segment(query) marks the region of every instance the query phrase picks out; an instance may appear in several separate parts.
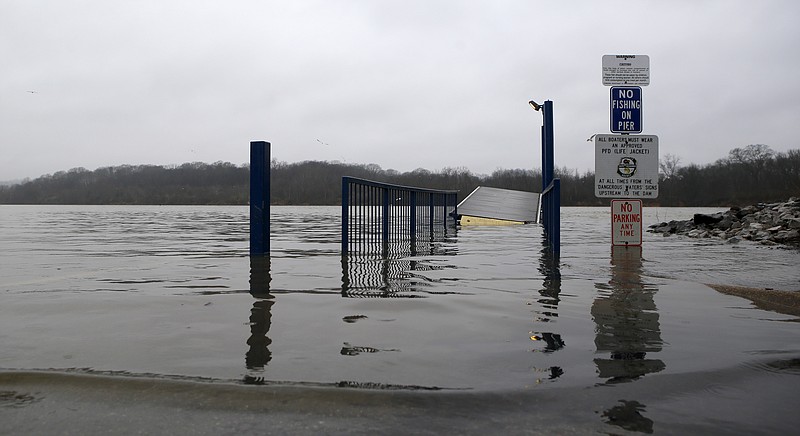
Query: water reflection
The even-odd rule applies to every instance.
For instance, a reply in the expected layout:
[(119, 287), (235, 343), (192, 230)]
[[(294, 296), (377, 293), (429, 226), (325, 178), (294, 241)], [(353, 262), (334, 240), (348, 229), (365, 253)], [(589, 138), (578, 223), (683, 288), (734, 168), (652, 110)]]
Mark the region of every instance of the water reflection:
[[(542, 287), (538, 292), (541, 297), (536, 300), (535, 321), (543, 323), (553, 323), (558, 316), (558, 305), (560, 301), (561, 286), (560, 257), (549, 249), (546, 239), (543, 239), (540, 259), (538, 269), (543, 278)], [(565, 347), (566, 345), (560, 334), (552, 331), (532, 331), (530, 337), (532, 341), (544, 344), (544, 346), (533, 350), (545, 353), (553, 353)], [(552, 366), (544, 370), (536, 369), (534, 371), (548, 373), (548, 379), (553, 381), (565, 373), (560, 366)]]
[(442, 280), (431, 278), (426, 272), (437, 271), (453, 267), (430, 258), (418, 257), (424, 255), (443, 255), (448, 256), (457, 254), (454, 245), (445, 243), (434, 243), (426, 244), (424, 252), (417, 251), (410, 257), (396, 257), (386, 254), (365, 253), (365, 254), (352, 253), (342, 256), (342, 282), (341, 293), (344, 298), (417, 298), (424, 297), (423, 293), (447, 294), (452, 292), (434, 291), (435, 285)]
[(274, 297), (270, 292), (271, 277), (270, 268), (270, 257), (255, 256), (250, 258), (250, 293), (256, 299), (251, 310), (249, 321), (251, 334), (247, 341), (249, 347), (245, 357), (245, 361), (248, 372), (244, 379), (244, 383), (256, 383), (263, 382), (262, 372), (273, 357), (269, 347), (272, 341), (268, 335), (271, 326), (272, 308), (275, 302)]
[[(598, 294), (591, 307), (591, 314), (596, 326), (595, 346), (598, 354), (608, 353), (607, 357), (600, 357), (593, 359), (600, 378), (605, 379), (604, 384), (609, 385), (633, 381), (648, 374), (659, 372), (665, 369), (663, 360), (652, 358), (652, 354), (661, 351), (663, 343), (660, 331), (659, 316), (654, 300), (657, 286), (642, 281), (642, 248), (633, 246), (613, 246), (611, 254), (611, 278), (608, 284), (597, 284)], [(653, 433), (653, 421), (644, 416), (645, 405), (633, 400), (619, 400), (618, 404), (604, 411), (602, 416), (605, 422), (629, 431)]]
[(418, 263), (409, 260), (391, 259), (377, 255), (366, 256), (354, 255), (342, 255), (342, 296), (350, 298), (367, 298), (374, 297), (383, 298), (398, 297), (413, 298), (418, 296), (408, 292), (413, 291), (410, 272)]
[(619, 404), (603, 412), (602, 416), (604, 417), (606, 423), (617, 426), (629, 431), (647, 433), (653, 433), (653, 428), (654, 422), (642, 414), (645, 410), (645, 405), (635, 401), (620, 400)]
[(372, 347), (364, 346), (354, 346), (349, 343), (345, 342), (340, 352), (341, 355), (354, 356), (365, 353), (376, 353), (388, 351), (391, 352), (399, 352), (399, 349), (380, 349)]
[(626, 382), (635, 380), (647, 374), (659, 372), (665, 369), (665, 364), (659, 359), (652, 358), (647, 354), (661, 351), (663, 342), (661, 338), (658, 313), (653, 299), (657, 289), (653, 284), (644, 284), (641, 278), (642, 266), (642, 254), (641, 247), (630, 247), (614, 246), (611, 255), (611, 279), (607, 286), (600, 284), (596, 285), (599, 291), (591, 307), (591, 314), (596, 326), (595, 346), (598, 354), (608, 353), (608, 357), (594, 359), (600, 378), (606, 379), (607, 384)]

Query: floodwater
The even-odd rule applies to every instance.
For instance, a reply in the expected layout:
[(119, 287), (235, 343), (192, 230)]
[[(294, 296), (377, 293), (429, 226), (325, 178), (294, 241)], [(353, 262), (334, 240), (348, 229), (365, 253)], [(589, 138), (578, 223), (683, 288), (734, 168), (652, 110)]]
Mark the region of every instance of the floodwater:
[[(34, 429), (31, 419), (51, 412), (59, 392), (35, 391), (32, 387), (52, 385), (52, 378), (83, 376), (79, 399), (95, 386), (103, 393), (122, 380), (148, 380), (148, 401), (136, 405), (144, 416), (160, 412), (141, 408), (166, 401), (175, 382), (197, 387), (190, 396), (214, 404), (215, 390), (234, 389), (239, 400), (284, 386), (286, 396), (321, 397), (303, 413), (330, 413), (329, 421), (293, 431), (366, 433), (394, 423), (416, 433), (449, 431), (523, 433), (574, 432), (631, 433), (785, 433), (800, 425), (796, 411), (800, 376), (800, 323), (792, 316), (757, 309), (749, 300), (717, 293), (703, 282), (800, 291), (800, 251), (645, 233), (643, 248), (611, 248), (609, 208), (562, 208), (562, 253), (558, 263), (545, 252), (540, 226), (461, 228), (416, 253), (389, 258), (340, 255), (339, 207), (272, 207), (271, 258), (251, 260), (248, 254), (248, 208), (236, 207), (0, 206), (0, 421), (12, 422), (9, 433)], [(645, 208), (644, 226), (660, 221), (691, 218), (693, 213), (719, 209)], [(358, 410), (380, 408), (383, 421), (368, 420)], [(341, 402), (339, 410), (328, 412), (330, 402)]]

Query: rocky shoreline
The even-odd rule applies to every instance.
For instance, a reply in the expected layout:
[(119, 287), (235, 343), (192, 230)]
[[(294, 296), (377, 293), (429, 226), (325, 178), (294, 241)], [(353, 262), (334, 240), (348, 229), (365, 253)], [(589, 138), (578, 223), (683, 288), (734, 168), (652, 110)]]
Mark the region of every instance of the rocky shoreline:
[(647, 232), (658, 233), (668, 236), (676, 234), (696, 238), (717, 238), (722, 239), (729, 243), (737, 243), (743, 240), (753, 241), (765, 245), (782, 245), (800, 249), (800, 198), (793, 197), (785, 202), (753, 205), (745, 207), (732, 207), (727, 211), (710, 214), (695, 214), (693, 218), (688, 220), (664, 222), (650, 226)]

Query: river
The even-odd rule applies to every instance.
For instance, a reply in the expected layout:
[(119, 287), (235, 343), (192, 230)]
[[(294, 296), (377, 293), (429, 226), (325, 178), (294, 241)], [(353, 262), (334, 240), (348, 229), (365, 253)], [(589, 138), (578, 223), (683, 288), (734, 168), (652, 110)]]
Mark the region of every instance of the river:
[[(456, 415), (466, 432), (523, 430), (533, 420), (538, 431), (674, 433), (691, 432), (773, 433), (793, 431), (800, 423), (793, 406), (800, 383), (800, 325), (793, 316), (758, 309), (748, 300), (721, 294), (702, 284), (722, 284), (800, 291), (800, 252), (746, 242), (735, 244), (645, 233), (642, 248), (611, 248), (609, 208), (562, 208), (562, 254), (556, 263), (545, 252), (539, 225), (460, 228), (415, 254), (383, 258), (340, 255), (339, 207), (272, 207), (271, 258), (251, 260), (248, 254), (248, 211), (247, 207), (103, 206), (0, 206), (0, 416), (21, 431), (34, 429), (28, 418), (49, 412), (47, 398), (58, 398), (59, 392), (33, 392), (47, 377), (94, 377), (103, 389), (122, 380), (149, 380), (150, 405), (165, 400), (173, 383), (186, 383), (205, 389), (240, 389), (238, 399), (278, 386), (333, 396), (311, 406), (311, 410), (325, 410), (326, 401), (342, 401), (355, 395), (379, 395), (381, 405), (401, 401), (417, 414), (409, 431), (434, 432)], [(644, 226), (720, 209), (644, 208)], [(318, 428), (368, 432), (376, 422), (348, 419), (345, 405), (340, 420)], [(433, 400), (440, 409), (423, 407)]]

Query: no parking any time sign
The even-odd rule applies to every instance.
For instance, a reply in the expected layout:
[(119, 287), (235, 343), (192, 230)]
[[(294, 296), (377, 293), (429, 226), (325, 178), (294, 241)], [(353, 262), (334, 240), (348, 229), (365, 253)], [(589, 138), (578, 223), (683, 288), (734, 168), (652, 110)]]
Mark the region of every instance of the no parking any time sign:
[(642, 204), (641, 200), (611, 200), (612, 222), (612, 246), (642, 246)]

